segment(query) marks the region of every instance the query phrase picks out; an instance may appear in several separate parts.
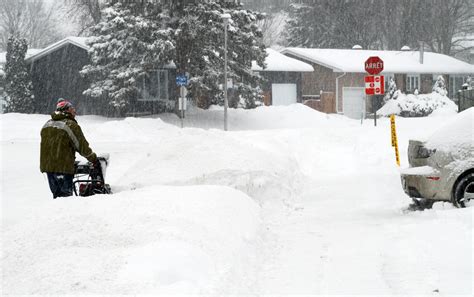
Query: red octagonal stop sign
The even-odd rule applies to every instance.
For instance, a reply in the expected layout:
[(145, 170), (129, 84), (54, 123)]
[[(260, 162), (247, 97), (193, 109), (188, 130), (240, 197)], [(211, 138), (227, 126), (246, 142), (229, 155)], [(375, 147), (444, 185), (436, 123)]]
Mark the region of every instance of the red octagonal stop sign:
[(373, 57), (369, 57), (365, 62), (365, 71), (372, 75), (375, 75), (380, 73), (384, 68), (384, 64), (382, 60), (377, 56), (371, 56)]

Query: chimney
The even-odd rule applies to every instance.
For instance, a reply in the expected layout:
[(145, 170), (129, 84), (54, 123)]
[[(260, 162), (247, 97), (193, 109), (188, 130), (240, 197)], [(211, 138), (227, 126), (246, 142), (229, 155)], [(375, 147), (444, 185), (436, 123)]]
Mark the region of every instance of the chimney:
[(424, 60), (424, 45), (423, 41), (420, 41), (420, 45), (419, 54), (420, 54), (419, 59), (420, 64), (423, 64)]

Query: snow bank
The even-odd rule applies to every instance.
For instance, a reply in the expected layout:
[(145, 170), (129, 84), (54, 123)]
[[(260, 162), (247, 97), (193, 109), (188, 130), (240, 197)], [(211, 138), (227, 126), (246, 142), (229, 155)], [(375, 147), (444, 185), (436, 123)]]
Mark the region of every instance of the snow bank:
[(3, 230), (3, 253), (10, 256), (3, 259), (3, 292), (18, 294), (74, 294), (98, 292), (102, 294), (157, 293), (197, 293), (213, 289), (232, 272), (236, 263), (248, 261), (247, 256), (252, 254), (249, 246), (255, 241), (260, 224), (259, 208), (254, 201), (244, 194), (227, 187), (209, 186), (175, 187), (156, 186), (117, 194), (112, 197), (102, 195), (87, 199), (73, 197), (56, 201), (43, 196), (45, 204), (22, 214), (22, 219)]
[(377, 111), (377, 113), (384, 116), (388, 116), (394, 114), (406, 117), (417, 117), (429, 115), (435, 111), (442, 110), (447, 110), (442, 113), (453, 113), (457, 112), (457, 105), (447, 97), (435, 92), (428, 94), (423, 94), (417, 95), (400, 93), (396, 99), (391, 99), (385, 103), (385, 105)]
[[(229, 130), (234, 131), (261, 130), (290, 129), (308, 129), (317, 128), (322, 129), (326, 127), (340, 127), (354, 122), (341, 115), (321, 113), (302, 104), (293, 104), (288, 106), (261, 106), (254, 109), (247, 110), (241, 109), (228, 109)], [(209, 110), (204, 110), (191, 106), (186, 112), (186, 117), (184, 121), (184, 127), (198, 127), (206, 129), (217, 129), (222, 130), (224, 124), (223, 111), (223, 107), (217, 106), (211, 106)], [(157, 116), (163, 119), (167, 123), (171, 123), (177, 126), (181, 124), (174, 114), (165, 114)]]
[[(2, 180), (1, 189), (2, 217), (2, 294), (72, 295), (155, 294), (262, 295), (300, 294), (313, 295), (350, 294), (373, 295), (430, 295), (435, 289), (446, 295), (472, 293), (472, 266), (470, 260), (458, 255), (471, 255), (472, 210), (451, 209), (448, 204), (428, 211), (404, 214), (401, 209), (411, 203), (401, 188), (398, 169), (390, 142), (390, 121), (383, 117), (375, 128), (371, 121), (360, 122), (338, 115), (325, 115), (300, 104), (286, 107), (262, 107), (255, 110), (229, 110), (231, 132), (223, 132), (223, 113), (221, 108), (205, 111), (191, 108), (186, 115), (184, 130), (179, 128), (180, 122), (174, 113), (145, 118), (108, 119), (94, 116), (79, 116), (78, 121), (95, 151), (110, 153), (111, 161), (106, 180), (111, 184), (114, 194), (52, 200), (45, 177), (39, 173), (39, 131), (49, 115), (0, 114)], [(452, 116), (397, 119), (401, 163), (405, 166), (407, 141), (430, 133)]]

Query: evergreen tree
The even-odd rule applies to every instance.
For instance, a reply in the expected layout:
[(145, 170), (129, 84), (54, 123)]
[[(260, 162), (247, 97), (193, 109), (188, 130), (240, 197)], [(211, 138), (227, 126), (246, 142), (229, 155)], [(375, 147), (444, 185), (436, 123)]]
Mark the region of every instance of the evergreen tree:
[(243, 5), (231, 1), (220, 0), (216, 1), (201, 1), (193, 5), (189, 5), (184, 8), (180, 17), (176, 19), (176, 31), (177, 55), (176, 59), (179, 72), (188, 72), (191, 78), (190, 83), (191, 95), (197, 99), (198, 106), (206, 108), (211, 104), (223, 104), (223, 92), (222, 87), (224, 80), (224, 25), (222, 14), (227, 13), (231, 15), (228, 31), (228, 79), (232, 79), (233, 83), (229, 105), (235, 107), (253, 108), (262, 101), (262, 93), (259, 87), (262, 79), (259, 75), (251, 71), (252, 61), (256, 61), (259, 65), (263, 66), (266, 55), (265, 47), (262, 40), (262, 32), (258, 29), (257, 22), (264, 18), (263, 14), (243, 9)]
[(26, 39), (20, 39), (12, 36), (8, 39), (7, 48), (5, 70), (5, 77), (6, 107), (7, 112), (34, 113), (34, 100), (33, 87), (25, 62), (25, 57), (27, 50), (27, 43)]
[(381, 34), (377, 29), (377, 25), (381, 17), (379, 14), (372, 14), (367, 18), (367, 11), (372, 11), (372, 7), (378, 3), (374, 0), (346, 0), (342, 1), (326, 0), (303, 0), (291, 5), (290, 13), (286, 29), (286, 36), (289, 46), (315, 48), (350, 48), (354, 45), (358, 44), (366, 48), (375, 48), (380, 47)]
[(181, 1), (166, 3), (154, 1), (112, 1), (103, 11), (104, 20), (92, 28), (91, 48), (90, 55), (92, 63), (84, 67), (81, 73), (93, 83), (84, 94), (99, 98), (108, 98), (113, 106), (122, 110), (126, 110), (131, 98), (136, 98), (139, 91), (137, 83), (150, 71), (174, 61), (180, 74), (188, 73), (190, 77), (190, 95), (197, 99), (198, 105), (205, 108), (212, 104), (219, 104), (223, 103), (224, 43), (224, 25), (221, 15), (228, 12), (232, 17), (228, 32), (228, 78), (233, 80), (234, 87), (230, 102), (232, 106), (255, 107), (262, 98), (259, 85), (262, 77), (251, 71), (252, 60), (263, 66), (266, 52), (261, 39), (262, 35), (256, 24), (264, 15), (246, 10), (239, 4), (222, 0), (217, 1), (197, 1), (185, 5), (185, 1)]
[(150, 71), (164, 66), (172, 61), (175, 53), (175, 43), (172, 38), (173, 32), (168, 26), (169, 20), (165, 11), (158, 5), (152, 2), (116, 1), (110, 2), (103, 12), (104, 20), (92, 28), (92, 37), (89, 43), (91, 49), (89, 53), (91, 60), (91, 64), (84, 67), (81, 73), (92, 82), (90, 86), (83, 94), (98, 98), (107, 98), (109, 104), (119, 111), (124, 113), (132, 100), (138, 97), (139, 90), (138, 85), (140, 80), (148, 76)]
[(3, 113), (4, 109), (6, 108), (5, 103), (6, 103), (4, 97), (5, 99), (5, 89), (4, 91), (5, 85), (5, 74), (2, 68), (0, 66), (0, 113)]

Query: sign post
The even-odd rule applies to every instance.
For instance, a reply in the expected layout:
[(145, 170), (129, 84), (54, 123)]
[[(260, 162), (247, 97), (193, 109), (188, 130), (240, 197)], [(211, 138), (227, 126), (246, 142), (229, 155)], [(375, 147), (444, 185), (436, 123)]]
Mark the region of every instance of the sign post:
[(176, 84), (181, 87), (180, 88), (180, 96), (178, 100), (178, 109), (180, 110), (181, 114), (180, 119), (181, 117), (181, 128), (185, 127), (184, 126), (184, 120), (185, 112), (187, 105), (186, 97), (187, 93), (187, 90), (185, 86), (187, 85), (187, 76), (185, 75), (177, 75), (176, 78)]
[(372, 96), (372, 106), (374, 114), (374, 126), (377, 126), (377, 119), (375, 103), (376, 99), (375, 95), (383, 95), (385, 92), (384, 86), (385, 88), (384, 75), (377, 75), (384, 70), (384, 62), (380, 57), (376, 56), (372, 56), (367, 59), (364, 64), (365, 70), (369, 75), (365, 77), (365, 91), (366, 95)]

